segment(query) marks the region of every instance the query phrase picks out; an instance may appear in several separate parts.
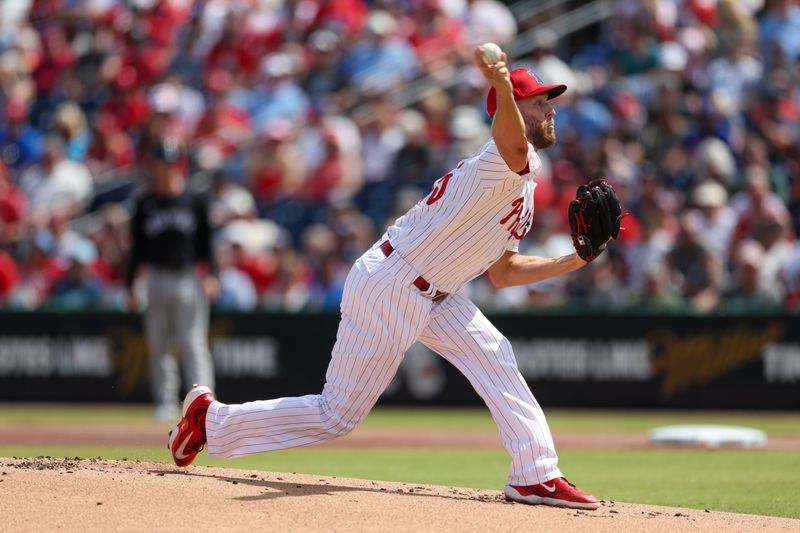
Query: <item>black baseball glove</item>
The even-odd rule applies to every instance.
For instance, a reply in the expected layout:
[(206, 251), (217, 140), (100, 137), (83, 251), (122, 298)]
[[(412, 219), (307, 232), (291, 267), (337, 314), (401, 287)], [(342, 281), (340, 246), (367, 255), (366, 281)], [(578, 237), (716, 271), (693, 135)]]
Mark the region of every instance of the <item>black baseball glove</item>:
[(587, 185), (581, 185), (577, 188), (576, 199), (570, 202), (568, 210), (568, 217), (574, 246), (579, 256), (584, 260), (589, 262), (595, 259), (605, 250), (607, 241), (618, 237), (622, 215), (622, 210), (620, 202), (615, 192), (609, 183), (604, 179), (597, 179), (592, 181)]

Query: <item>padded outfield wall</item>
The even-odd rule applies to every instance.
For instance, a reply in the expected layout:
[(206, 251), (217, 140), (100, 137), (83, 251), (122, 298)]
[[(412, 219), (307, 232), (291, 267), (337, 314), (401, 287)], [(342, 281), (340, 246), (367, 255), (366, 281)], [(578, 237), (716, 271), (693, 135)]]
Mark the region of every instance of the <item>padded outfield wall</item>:
[[(549, 406), (657, 408), (800, 409), (800, 317), (788, 315), (730, 316), (582, 315), (574, 314), (544, 315), (520, 314), (489, 316), (498, 328), (511, 340), (521, 370), (541, 404)], [(146, 346), (139, 317), (125, 314), (93, 313), (1, 313), (0, 318), (0, 400), (35, 401), (148, 401)], [(210, 339), (218, 377), (217, 395), (224, 401), (234, 402), (320, 392), (338, 322), (337, 314), (265, 314), (217, 314), (211, 320)], [(474, 405), (482, 402), (466, 381), (454, 368), (419, 344), (408, 351), (397, 376), (380, 400), (384, 404)]]

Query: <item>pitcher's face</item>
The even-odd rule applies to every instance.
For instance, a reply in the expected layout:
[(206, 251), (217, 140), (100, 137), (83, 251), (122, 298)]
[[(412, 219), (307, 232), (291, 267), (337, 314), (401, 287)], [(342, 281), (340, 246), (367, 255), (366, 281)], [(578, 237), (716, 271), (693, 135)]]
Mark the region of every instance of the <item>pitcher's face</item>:
[(526, 137), (537, 150), (544, 149), (552, 145), (556, 142), (556, 136), (554, 120), (555, 111), (547, 99), (547, 94), (545, 93), (519, 101), (517, 104), (524, 121), (526, 128)]

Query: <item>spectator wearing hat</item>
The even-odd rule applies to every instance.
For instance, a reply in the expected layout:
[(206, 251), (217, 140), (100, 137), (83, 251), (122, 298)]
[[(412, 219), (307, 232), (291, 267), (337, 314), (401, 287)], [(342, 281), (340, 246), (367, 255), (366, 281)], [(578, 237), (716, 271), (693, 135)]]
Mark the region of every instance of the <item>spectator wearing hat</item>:
[(171, 117), (173, 129), (184, 135), (193, 132), (205, 113), (205, 104), (202, 94), (196, 89), (186, 84), (182, 76), (173, 74), (162, 82), (152, 87), (148, 94), (151, 109), (156, 113), (160, 113)]
[[(149, 164), (150, 189), (137, 201), (131, 224), (132, 247), (127, 281), (130, 308), (136, 308), (133, 287), (141, 267), (145, 267), (147, 303), (144, 322), (150, 355), (150, 382), (156, 406), (155, 417), (159, 420), (170, 420), (178, 414), (179, 374), (177, 361), (170, 353), (171, 342), (175, 341), (183, 371), (185, 389), (196, 383), (214, 383), (214, 369), (208, 345), (208, 316), (209, 298), (215, 298), (219, 289), (216, 265), (211, 244), (212, 235), (206, 200), (187, 191), (184, 147), (174, 138), (164, 138), (155, 143)], [(206, 273), (198, 277), (198, 266), (204, 267)]]
[(336, 33), (328, 29), (320, 29), (311, 34), (309, 38), (309, 50), (311, 54), (311, 64), (305, 77), (302, 82), (303, 89), (307, 92), (313, 105), (322, 107), (331, 102), (339, 102), (343, 99), (341, 94), (347, 85), (347, 78), (340, 68), (342, 56), (341, 46), (341, 40)]
[[(246, 274), (255, 292), (256, 299), (260, 299), (268, 288), (276, 283), (278, 263), (275, 254), (275, 249), (280, 231), (277, 225), (267, 220), (240, 220), (232, 222), (220, 230), (217, 241), (218, 247), (222, 249), (222, 253), (231, 253), (223, 259), (231, 262), (224, 265)], [(221, 277), (221, 284), (231, 280)]]
[(214, 172), (211, 186), (209, 214), (213, 227), (221, 227), (239, 218), (250, 219), (257, 217), (256, 203), (251, 192), (246, 188), (235, 182), (231, 175), (221, 169)]
[(692, 201), (696, 207), (688, 212), (689, 221), (697, 235), (700, 243), (717, 257), (723, 260), (729, 256), (731, 241), (736, 224), (736, 213), (727, 205), (728, 197), (727, 192), (723, 186), (714, 180), (707, 180), (698, 185), (692, 193)]
[(723, 299), (718, 309), (722, 311), (754, 311), (773, 310), (777, 309), (781, 301), (764, 286), (762, 271), (764, 259), (764, 249), (758, 242), (749, 239), (742, 242), (735, 254), (733, 267), (734, 279), (728, 290), (723, 293)]
[(93, 265), (97, 258), (97, 252), (95, 246), (89, 239), (82, 238), (71, 248), (66, 270), (53, 286), (50, 297), (46, 302), (48, 306), (53, 306), (61, 310), (85, 309), (97, 306), (102, 303), (103, 288), (99, 280), (93, 271)]

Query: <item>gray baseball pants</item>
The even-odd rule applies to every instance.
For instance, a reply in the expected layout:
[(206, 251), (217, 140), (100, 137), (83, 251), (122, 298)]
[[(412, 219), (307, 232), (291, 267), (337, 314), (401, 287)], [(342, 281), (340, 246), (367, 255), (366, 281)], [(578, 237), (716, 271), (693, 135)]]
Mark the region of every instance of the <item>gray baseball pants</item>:
[(144, 323), (150, 357), (149, 369), (151, 390), (155, 403), (160, 406), (176, 405), (179, 400), (180, 378), (177, 359), (171, 353), (171, 348), (177, 350), (183, 373), (185, 389), (196, 383), (214, 388), (214, 370), (212, 358), (208, 345), (208, 327), (209, 313), (208, 302), (193, 267), (180, 270), (170, 270), (148, 267), (146, 281), (148, 300)]

